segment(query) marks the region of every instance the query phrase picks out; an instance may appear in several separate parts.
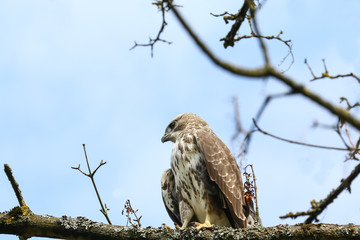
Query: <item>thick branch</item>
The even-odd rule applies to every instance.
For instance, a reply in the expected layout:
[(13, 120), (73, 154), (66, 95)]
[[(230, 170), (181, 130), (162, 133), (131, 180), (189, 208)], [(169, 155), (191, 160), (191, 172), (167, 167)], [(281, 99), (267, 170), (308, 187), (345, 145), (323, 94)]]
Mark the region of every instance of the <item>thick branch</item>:
[(359, 239), (360, 235), (360, 226), (351, 224), (347, 225), (317, 224), (310, 224), (306, 225), (302, 224), (294, 226), (282, 225), (266, 228), (257, 226), (245, 229), (219, 228), (211, 229), (198, 232), (192, 227), (182, 230), (173, 230), (165, 228), (145, 228), (117, 226), (94, 222), (83, 217), (73, 218), (64, 216), (60, 218), (44, 215), (31, 214), (26, 216), (20, 216), (15, 220), (9, 221), (9, 212), (5, 213), (0, 213), (0, 234), (4, 234), (21, 235), (27, 237), (33, 237), (33, 236), (54, 238), (67, 239), (148, 239), (240, 239), (265, 239), (269, 240), (274, 239), (312, 239), (317, 236), (321, 239)]
[(231, 29), (225, 38), (221, 39), (224, 40), (224, 47), (226, 48), (229, 46), (234, 46), (234, 39), (237, 33), (240, 28), (243, 21), (245, 20), (247, 11), (249, 10), (249, 5), (247, 0), (245, 0), (242, 7), (239, 11), (235, 18), (236, 19), (234, 24), (232, 25)]

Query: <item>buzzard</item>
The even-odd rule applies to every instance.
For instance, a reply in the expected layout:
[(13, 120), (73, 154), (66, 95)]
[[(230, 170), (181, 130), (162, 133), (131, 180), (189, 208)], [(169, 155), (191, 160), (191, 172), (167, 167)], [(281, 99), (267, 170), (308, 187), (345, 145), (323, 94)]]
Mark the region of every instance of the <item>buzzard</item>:
[(184, 113), (174, 118), (167, 127), (164, 136), (160, 139), (163, 142), (171, 141), (175, 143), (171, 154), (171, 168), (164, 172), (161, 179), (162, 197), (167, 211), (172, 220), (183, 229), (187, 227), (190, 222), (195, 222), (197, 229), (213, 227), (211, 225), (225, 226), (237, 228), (243, 228), (252, 223), (251, 214), (253, 210), (253, 206), (246, 203), (244, 196), (242, 180), (240, 170), (233, 156), (230, 151), (226, 146), (214, 133), (206, 122), (194, 113)]

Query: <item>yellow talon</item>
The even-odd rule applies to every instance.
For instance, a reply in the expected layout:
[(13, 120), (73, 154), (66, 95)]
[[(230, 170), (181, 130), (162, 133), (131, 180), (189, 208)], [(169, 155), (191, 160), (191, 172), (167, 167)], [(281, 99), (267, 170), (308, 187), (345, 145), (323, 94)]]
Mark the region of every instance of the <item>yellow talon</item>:
[(214, 227), (210, 222), (206, 222), (202, 224), (197, 222), (196, 223), (195, 221), (194, 226), (196, 226), (196, 230), (199, 231), (204, 228), (209, 228), (207, 229), (212, 228)]

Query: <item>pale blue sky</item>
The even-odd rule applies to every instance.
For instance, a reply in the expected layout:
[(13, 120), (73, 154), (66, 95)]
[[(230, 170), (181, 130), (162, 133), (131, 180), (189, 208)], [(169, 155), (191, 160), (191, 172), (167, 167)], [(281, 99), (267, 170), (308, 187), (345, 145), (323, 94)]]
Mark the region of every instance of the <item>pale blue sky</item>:
[[(120, 213), (127, 198), (142, 216), (142, 225), (158, 227), (163, 223), (171, 224), (160, 195), (160, 176), (169, 166), (172, 143), (161, 144), (160, 139), (168, 123), (177, 115), (184, 112), (194, 112), (206, 120), (217, 134), (234, 152), (238, 151), (239, 143), (231, 141), (234, 130), (232, 96), (239, 96), (241, 118), (247, 128), (266, 94), (287, 91), (285, 86), (273, 80), (266, 82), (231, 75), (214, 66), (195, 46), (170, 13), (163, 38), (172, 41), (173, 45), (157, 44), (154, 50), (154, 58), (150, 58), (150, 49), (140, 48), (130, 51), (134, 41), (141, 43), (156, 35), (162, 18), (150, 1), (96, 1), (44, 0), (24, 1), (2, 0), (0, 4), (0, 152), (0, 163), (10, 163), (28, 205), (36, 214), (84, 216), (96, 221), (105, 221), (89, 180), (69, 167), (80, 164), (85, 167), (82, 143), (86, 144), (93, 169), (101, 159), (108, 162), (95, 176), (103, 201), (111, 208), (109, 214), (113, 224), (126, 225), (126, 218)], [(311, 76), (303, 62), (305, 57), (318, 75), (323, 70), (321, 59), (325, 58), (330, 73), (360, 73), (360, 34), (358, 30), (360, 1), (350, 0), (341, 5), (338, 1), (282, 0), (267, 0), (259, 14), (259, 22), (263, 34), (276, 35), (282, 30), (284, 39), (292, 39), (295, 63), (287, 73), (336, 104), (341, 96), (348, 96), (351, 101), (359, 101), (359, 85), (354, 79), (325, 80), (310, 83)], [(279, 220), (279, 216), (291, 211), (308, 210), (311, 199), (322, 200), (352, 169), (353, 163), (343, 163), (345, 153), (306, 148), (277, 141), (258, 133), (254, 135), (247, 162), (254, 164), (258, 180), (260, 211), (265, 226), (301, 222), (305, 219)], [(334, 132), (309, 128), (315, 119), (332, 125), (337, 119), (307, 100), (294, 96), (274, 101), (266, 110), (259, 124), (264, 129), (287, 138), (325, 145), (341, 146), (340, 140)], [(184, 1), (181, 11), (194, 29), (218, 55), (241, 66), (258, 66), (262, 63), (257, 40), (247, 40), (225, 50), (219, 39), (225, 36), (230, 27), (219, 18), (212, 17), (209, 13), (234, 12), (240, 7), (238, 1), (228, 1), (219, 5), (217, 0)], [(358, 205), (360, 194), (360, 180), (356, 179), (352, 186), (352, 194), (344, 193), (319, 217), (323, 222), (360, 224), (360, 209)], [(4, 173), (0, 175), (0, 191), (4, 197), (0, 198), (1, 211), (9, 210), (18, 203)], [(287, 52), (287, 48), (278, 42), (267, 41), (275, 66)], [(288, 68), (289, 61), (279, 68)], [(6, 239), (18, 239), (9, 235)], [(242, 33), (249, 34), (245, 27)], [(357, 139), (356, 131), (352, 139)]]

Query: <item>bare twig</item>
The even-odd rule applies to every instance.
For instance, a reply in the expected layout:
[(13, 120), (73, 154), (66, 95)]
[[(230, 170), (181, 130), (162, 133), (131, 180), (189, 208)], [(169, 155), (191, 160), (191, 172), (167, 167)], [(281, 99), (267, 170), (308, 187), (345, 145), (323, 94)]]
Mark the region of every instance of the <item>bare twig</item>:
[(249, 133), (246, 129), (243, 128), (241, 123), (240, 116), (239, 108), (238, 97), (236, 96), (233, 97), (234, 113), (234, 122), (235, 120), (236, 131), (233, 137), (232, 136), (233, 140), (237, 138), (240, 133), (242, 133), (246, 135)]
[(308, 216), (309, 214), (309, 212), (307, 211), (305, 212), (295, 212), (297, 213), (290, 212), (285, 215), (279, 217), (280, 219), (284, 219), (289, 218), (296, 219), (297, 217), (304, 216)]
[(77, 170), (83, 174), (91, 179), (92, 183), (96, 193), (98, 199), (101, 206), (101, 208), (100, 212), (103, 214), (110, 225), (112, 224), (107, 213), (109, 209), (107, 208), (106, 203), (104, 206), (103, 204), (99, 193), (95, 183), (94, 176), (97, 170), (102, 166), (106, 164), (102, 159), (98, 167), (92, 172), (90, 166), (87, 155), (86, 151), (85, 144), (83, 144), (83, 147), (86, 161), (89, 173), (86, 173), (80, 169), (80, 165), (79, 163), (78, 167), (70, 167), (73, 169)]
[(308, 63), (306, 57), (304, 61), (304, 62), (307, 66), (310, 72), (314, 79), (316, 78), (316, 76), (312, 70), (312, 69)]
[(350, 186), (353, 180), (359, 175), (360, 171), (360, 164), (358, 164), (353, 170), (349, 176), (345, 179), (342, 179), (341, 183), (336, 189), (331, 191), (329, 195), (324, 199), (318, 202), (314, 201), (316, 200), (311, 201), (311, 208), (309, 211), (303, 212), (293, 213), (289, 213), (285, 215), (280, 217), (280, 218), (284, 219), (285, 218), (295, 218), (299, 216), (309, 216), (305, 221), (306, 225), (312, 222), (317, 220), (317, 216), (321, 214), (326, 207), (333, 202), (344, 189), (350, 189)]
[[(344, 126), (346, 135), (349, 142), (351, 146), (352, 150), (350, 149), (349, 148), (349, 153), (346, 159), (347, 160), (353, 159), (354, 160), (360, 160), (355, 156), (358, 154), (360, 154), (359, 147), (360, 137), (356, 144), (354, 144), (351, 138), (348, 128), (347, 122), (342, 122), (340, 118), (337, 126), (339, 130), (338, 131), (340, 136), (342, 137), (344, 143), (345, 141), (342, 136), (340, 129), (341, 128)], [(344, 145), (348, 146), (347, 144)]]
[(279, 66), (281, 66), (290, 55), (291, 57), (291, 61), (287, 69), (281, 71), (284, 72), (288, 71), (293, 64), (295, 59), (292, 51), (292, 47), (293, 45), (291, 40), (285, 40), (281, 38), (281, 36), (283, 33), (283, 31), (280, 31), (278, 35), (274, 36), (275, 35), (270, 36), (266, 36), (260, 35), (257, 34), (253, 31), (251, 22), (248, 24), (250, 25), (251, 33), (250, 35), (243, 35), (238, 37), (234, 39), (234, 42), (239, 41), (243, 39), (260, 38), (262, 38), (268, 40), (272, 40), (274, 39), (279, 41), (285, 44), (288, 48), (288, 52), (282, 59), (278, 65)]
[[(292, 60), (287, 69), (286, 69), (281, 72), (286, 72), (292, 65), (294, 62), (294, 56), (292, 50), (292, 41), (290, 40), (283, 40), (280, 36), (284, 33), (281, 30), (277, 36), (265, 36), (258, 33), (258, 30), (254, 31), (252, 22), (251, 21), (255, 14), (256, 9), (254, 7), (252, 11), (254, 11), (252, 16), (248, 15), (246, 15), (246, 20), (247, 18), (251, 34), (249, 35), (244, 35), (237, 37), (238, 38), (233, 37), (232, 43), (234, 46), (234, 43), (243, 39), (260, 38), (271, 40), (275, 39), (285, 44), (288, 48), (288, 53), (286, 54), (278, 65), (278, 66), (282, 65), (289, 56), (291, 56)], [(225, 14), (227, 14), (227, 16), (223, 17), (227, 24), (227, 20), (224, 18), (232, 20), (236, 19), (236, 15), (232, 15), (226, 12), (225, 13), (220, 15), (216, 15), (212, 14), (214, 16), (221, 16)], [(226, 41), (227, 39), (222, 37), (221, 41)], [(256, 24), (256, 20), (253, 20), (255, 23)]]
[(260, 217), (258, 203), (257, 191), (258, 189), (257, 190), (256, 178), (254, 170), (253, 165), (250, 165), (252, 171), (254, 182), (255, 191), (255, 195), (256, 211), (256, 219), (259, 223), (260, 220)]
[(348, 127), (346, 122), (344, 122), (345, 130), (347, 136), (350, 143), (353, 149), (355, 146), (352, 141), (350, 135), (349, 130), (348, 132)]
[[(136, 213), (138, 212), (138, 209), (136, 210), (133, 209), (131, 205), (130, 200), (128, 200), (125, 202), (124, 209), (122, 211), (122, 216), (125, 212), (126, 213), (127, 221), (127, 226), (129, 223), (133, 226), (136, 226), (141, 227), (141, 225), (140, 221), (142, 217), (143, 216), (138, 217)], [(132, 219), (131, 215), (134, 215), (135, 219)], [(135, 225), (133, 222), (133, 221), (137, 223)]]
[[(312, 127), (319, 127), (332, 130), (335, 131), (340, 138), (345, 147), (347, 148), (349, 152), (346, 157), (344, 161), (351, 160), (360, 160), (357, 158), (357, 154), (360, 154), (358, 143), (358, 141), (355, 145), (354, 143), (350, 136), (350, 132), (349, 131), (347, 122), (343, 121), (339, 118), (339, 119), (336, 125), (332, 125), (320, 124), (320, 123), (316, 121), (314, 122)], [(344, 131), (348, 142), (343, 135)], [(344, 129), (344, 130), (341, 129), (345, 128)]]
[(347, 77), (351, 77), (355, 78), (360, 84), (360, 77), (352, 73), (346, 74), (330, 75), (328, 71), (326, 66), (325, 59), (322, 59), (324, 67), (324, 71), (321, 75), (320, 77), (319, 77), (315, 75), (307, 61), (307, 59), (306, 58), (304, 63), (307, 65), (307, 66), (310, 72), (313, 77), (314, 78), (309, 81), (313, 81), (323, 79), (325, 78), (334, 79)]
[(347, 151), (351, 151), (355, 150), (359, 151), (359, 149), (348, 148), (344, 148), (327, 146), (311, 144), (296, 141), (283, 138), (267, 132), (261, 129), (257, 124), (254, 118), (253, 120), (254, 124), (257, 129), (257, 130), (266, 135), (270, 136), (279, 140), (291, 143), (305, 146), (318, 148), (325, 149), (334, 150)]
[[(275, 99), (289, 96), (297, 93), (293, 91), (289, 91), (289, 92), (273, 94), (272, 95), (268, 95), (265, 99), (263, 103), (257, 113), (255, 119), (256, 121), (260, 121), (259, 120), (263, 113), (265, 109), (272, 100)], [(254, 130), (253, 128), (252, 130)]]
[(238, 15), (239, 14), (231, 14), (226, 11), (224, 13), (220, 14), (216, 14), (210, 13), (211, 15), (215, 17), (219, 17), (223, 16), (223, 18), (226, 24), (230, 23), (229, 22), (229, 21), (233, 21), (236, 20), (236, 19)]
[[(248, 164), (245, 168), (244, 174), (242, 174), (246, 176), (246, 181), (244, 185), (245, 193), (245, 198), (247, 199), (249, 198), (255, 200), (255, 204), (256, 206), (255, 211), (255, 215), (256, 219), (254, 219), (258, 222), (261, 222), (259, 215), (259, 209), (258, 204), (256, 179), (253, 166), (252, 164)], [(248, 173), (247, 172), (247, 168), (250, 167), (252, 172), (252, 175)], [(250, 180), (251, 176), (253, 180), (253, 181)]]
[[(249, 130), (244, 129), (241, 124), (240, 117), (238, 100), (237, 96), (233, 98), (234, 110), (234, 118), (236, 127), (236, 131), (232, 138), (233, 140), (237, 138), (240, 134), (244, 134), (245, 136), (241, 144), (241, 150), (239, 155), (240, 159), (240, 163), (242, 163), (243, 155), (247, 153), (249, 148), (252, 137), (252, 135), (256, 130), (254, 123)], [(289, 96), (296, 93), (292, 91), (288, 92), (278, 94), (268, 95), (263, 102), (257, 113), (255, 119), (257, 123), (260, 119), (265, 109), (271, 101), (271, 100), (276, 99), (282, 97)]]
[(360, 107), (360, 103), (359, 102), (353, 103), (355, 104), (350, 104), (349, 100), (345, 97), (340, 97), (340, 102), (341, 104), (344, 100), (346, 102), (347, 106), (347, 110), (350, 110), (356, 107)]
[(12, 170), (8, 164), (4, 164), (4, 170), (11, 184), (16, 196), (19, 203), (20, 207), (26, 206), (26, 204), (21, 192), (19, 185), (16, 181), (13, 175)]
[[(270, 65), (270, 61), (268, 53), (267, 48), (263, 40), (263, 38), (258, 38), (262, 51), (265, 63), (265, 66), (269, 66)], [(255, 34), (261, 36), (257, 23), (256, 17), (255, 14), (256, 10), (254, 5), (250, 5), (250, 9), (251, 17), (255, 32)], [(253, 1), (247, 0), (245, 0), (249, 3)]]
[(244, 159), (244, 155), (247, 153), (248, 143), (249, 140), (253, 132), (254, 131), (248, 131), (244, 128), (242, 126), (240, 118), (239, 105), (237, 96), (234, 96), (233, 98), (234, 110), (234, 118), (236, 129), (236, 130), (232, 138), (232, 140), (234, 140), (238, 138), (241, 134), (244, 134), (245, 136), (240, 146), (240, 151), (238, 155), (237, 154), (237, 158), (239, 158), (239, 164), (240, 168), (242, 168)]
[(166, 13), (169, 9), (168, 7), (164, 5), (165, 2), (161, 0), (160, 0), (158, 1), (153, 2), (153, 5), (156, 5), (158, 8), (162, 13), (162, 23), (157, 35), (154, 39), (150, 38), (149, 39), (149, 43), (145, 44), (140, 44), (135, 41), (134, 44), (134, 46), (129, 49), (132, 50), (137, 47), (141, 46), (142, 47), (150, 47), (151, 51), (151, 57), (153, 57), (153, 52), (154, 46), (157, 42), (161, 42), (169, 44), (169, 45), (173, 43), (161, 38), (161, 34), (162, 34), (167, 24), (165, 16), (165, 11)]

